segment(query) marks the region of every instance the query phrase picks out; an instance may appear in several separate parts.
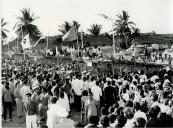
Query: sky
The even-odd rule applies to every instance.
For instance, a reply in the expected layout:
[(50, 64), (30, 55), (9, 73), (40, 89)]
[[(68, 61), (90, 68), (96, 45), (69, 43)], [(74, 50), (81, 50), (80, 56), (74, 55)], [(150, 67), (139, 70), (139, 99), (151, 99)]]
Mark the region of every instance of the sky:
[(133, 21), (143, 34), (144, 33), (154, 31), (157, 33), (173, 33), (173, 0), (0, 0), (0, 10), (1, 16), (10, 23), (5, 27), (11, 31), (7, 34), (10, 36), (14, 35), (13, 27), (17, 21), (16, 17), (21, 15), (20, 10), (24, 8), (30, 8), (34, 15), (40, 17), (33, 23), (38, 26), (39, 30), (45, 35), (55, 35), (59, 34), (58, 26), (63, 24), (66, 21), (71, 22), (74, 20), (78, 21), (81, 25), (79, 31), (83, 31), (88, 33), (87, 29), (93, 24), (102, 24), (102, 32), (109, 32), (112, 27), (112, 22), (107, 20), (97, 14), (102, 13), (106, 15), (116, 19), (116, 15), (122, 12), (122, 10), (127, 11), (130, 16), (129, 20)]

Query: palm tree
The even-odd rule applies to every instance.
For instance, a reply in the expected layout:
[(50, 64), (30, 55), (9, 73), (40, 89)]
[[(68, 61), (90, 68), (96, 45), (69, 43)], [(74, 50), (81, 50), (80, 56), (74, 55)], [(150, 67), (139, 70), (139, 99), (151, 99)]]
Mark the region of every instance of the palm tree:
[(76, 21), (72, 21), (72, 24), (66, 21), (65, 22), (63, 25), (59, 26), (59, 29), (58, 29), (62, 34), (63, 35), (67, 33), (71, 28), (72, 26), (76, 26), (78, 31), (78, 28), (79, 30), (80, 24)]
[(132, 33), (131, 35), (132, 39), (133, 39), (138, 36), (140, 35), (140, 30), (141, 29), (135, 28)]
[(79, 30), (80, 25), (77, 21), (73, 21), (73, 26), (76, 26), (78, 31), (78, 28)]
[(63, 35), (67, 33), (70, 29), (71, 28), (71, 24), (69, 22), (65, 21), (66, 22), (62, 25), (58, 27), (60, 28), (58, 29)]
[(91, 25), (91, 28), (87, 30), (91, 33), (92, 36), (98, 36), (100, 34), (102, 27), (103, 26), (96, 24)]
[(132, 30), (134, 30), (135, 23), (134, 23), (131, 21), (129, 21), (129, 17), (130, 17), (126, 11), (122, 11), (122, 16), (121, 14), (117, 15), (117, 19), (118, 18), (115, 22), (114, 26), (114, 30), (115, 30), (117, 35), (119, 35), (122, 39), (124, 43), (125, 41), (125, 47), (128, 48), (129, 46), (129, 42), (132, 32)]
[(39, 18), (37, 17), (35, 17), (34, 13), (31, 13), (30, 9), (23, 8), (25, 9), (20, 10), (22, 14), (22, 16), (19, 16), (17, 17), (18, 21), (15, 26), (14, 28), (17, 28), (16, 33), (21, 37), (27, 35), (25, 34), (29, 34), (30, 38), (34, 41), (38, 39), (39, 38), (41, 34), (37, 26), (32, 23), (37, 19)]
[(3, 44), (3, 41), (6, 37), (7, 39), (7, 34), (5, 33), (10, 31), (4, 28), (8, 23), (9, 22), (4, 22), (4, 18), (2, 18), (1, 21), (1, 34), (2, 40), (1, 38)]

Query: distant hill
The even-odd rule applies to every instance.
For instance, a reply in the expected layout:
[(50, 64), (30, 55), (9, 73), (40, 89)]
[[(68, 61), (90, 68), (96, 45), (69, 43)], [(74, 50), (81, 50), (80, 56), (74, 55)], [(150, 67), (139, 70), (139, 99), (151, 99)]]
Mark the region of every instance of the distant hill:
[[(149, 44), (156, 43), (163, 44), (167, 43), (171, 45), (173, 45), (173, 34), (153, 34), (141, 33), (140, 36), (135, 38), (134, 41), (139, 43), (140, 44)], [(90, 44), (92, 46), (101, 46), (112, 45), (112, 38), (110, 37), (105, 36), (101, 35), (102, 36), (95, 37), (89, 36), (84, 38), (84, 42), (86, 43), (86, 42)], [(68, 46), (68, 45), (72, 46), (76, 46), (77, 44), (77, 42), (76, 41), (68, 42), (62, 42), (61, 37), (62, 36), (49, 36), (49, 43), (48, 47), (54, 49), (55, 49), (56, 45), (57, 47), (64, 46)], [(42, 50), (46, 48), (47, 41), (48, 40), (44, 39), (40, 41), (36, 47), (36, 49), (38, 49)], [(10, 51), (16, 51), (17, 43), (17, 39), (16, 39), (9, 43), (10, 44), (9, 47)], [(8, 45), (3, 45), (2, 47), (2, 51), (3, 53), (8, 51)], [(20, 45), (21, 40), (18, 40), (18, 46), (20, 51), (22, 49), (21, 44)], [(115, 38), (115, 42), (119, 42), (119, 39), (117, 38)], [(81, 45), (81, 41), (79, 38), (79, 45)]]

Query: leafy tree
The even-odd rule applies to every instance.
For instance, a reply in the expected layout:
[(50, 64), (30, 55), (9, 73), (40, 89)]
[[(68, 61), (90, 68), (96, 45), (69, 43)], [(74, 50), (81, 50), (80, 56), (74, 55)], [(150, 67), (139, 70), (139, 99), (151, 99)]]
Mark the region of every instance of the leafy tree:
[(91, 25), (91, 28), (89, 29), (88, 30), (92, 36), (98, 36), (100, 34), (102, 27), (103, 26), (96, 24)]
[(4, 39), (8, 37), (7, 36), (6, 32), (9, 32), (9, 30), (5, 29), (5, 27), (8, 23), (9, 22), (5, 22), (3, 17), (1, 20), (1, 31), (2, 43)]
[(34, 21), (40, 17), (36, 17), (33, 12), (32, 14), (30, 10), (31, 9), (27, 9), (25, 8), (19, 11), (23, 14), (21, 16), (17, 16), (17, 20), (18, 20), (14, 28), (17, 28), (16, 32), (21, 38), (23, 33), (23, 36), (27, 35), (28, 33), (30, 37), (33, 41), (34, 41), (38, 39), (39, 38), (41, 34), (37, 26), (33, 24)]

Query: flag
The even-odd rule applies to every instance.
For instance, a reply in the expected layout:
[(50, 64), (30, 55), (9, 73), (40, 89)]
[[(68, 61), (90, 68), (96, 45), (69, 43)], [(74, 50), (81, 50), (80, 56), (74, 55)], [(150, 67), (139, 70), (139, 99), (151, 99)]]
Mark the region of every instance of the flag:
[(7, 39), (2, 39), (3, 45), (8, 45), (9, 43)]
[(30, 49), (31, 49), (30, 39), (29, 38), (29, 34), (25, 35), (25, 36), (21, 42), (21, 43), (23, 50)]
[(7, 37), (9, 38), (2, 39), (3, 43), (3, 45), (8, 45), (9, 43), (10, 42), (11, 42), (17, 38), (16, 36), (11, 36), (13, 37)]
[(62, 38), (62, 39), (64, 42), (76, 40), (77, 38), (77, 30), (76, 26), (75, 26), (71, 27), (71, 28)]
[(112, 18), (108, 16), (107, 16), (104, 14), (97, 14), (99, 15), (106, 19), (111, 21), (115, 21), (116, 20)]

